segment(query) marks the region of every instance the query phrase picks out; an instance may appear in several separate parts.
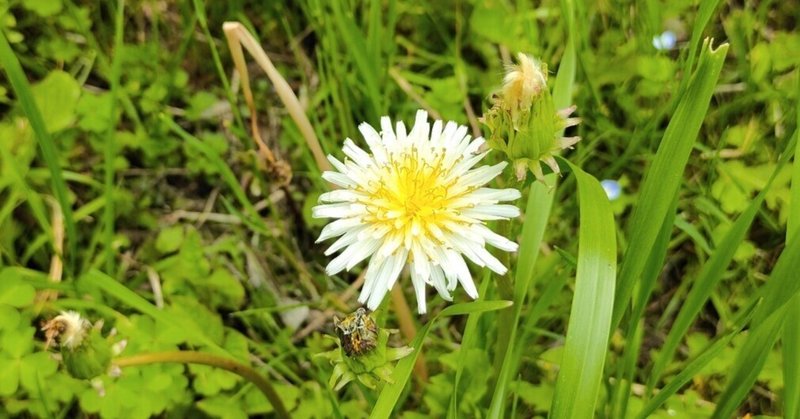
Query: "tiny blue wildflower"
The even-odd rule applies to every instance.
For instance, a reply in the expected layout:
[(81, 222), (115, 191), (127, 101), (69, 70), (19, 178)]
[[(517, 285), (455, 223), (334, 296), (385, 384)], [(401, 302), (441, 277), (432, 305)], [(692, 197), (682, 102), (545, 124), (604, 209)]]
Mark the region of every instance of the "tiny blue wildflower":
[(607, 179), (600, 182), (606, 194), (610, 201), (613, 201), (617, 199), (621, 196), (622, 190), (621, 185), (615, 180), (611, 180)]
[(674, 48), (676, 44), (677, 38), (675, 33), (669, 30), (662, 32), (662, 34), (654, 36), (652, 42), (653, 45), (656, 49), (661, 51), (670, 50)]

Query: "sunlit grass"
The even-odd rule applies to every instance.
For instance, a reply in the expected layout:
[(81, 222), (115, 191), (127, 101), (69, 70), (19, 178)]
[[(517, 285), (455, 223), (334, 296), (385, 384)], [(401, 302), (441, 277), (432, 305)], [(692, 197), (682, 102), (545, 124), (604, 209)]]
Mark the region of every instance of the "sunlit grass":
[[(207, 2), (146, 3), (113, 2), (96, 7), (55, 0), (25, 4), (16, 0), (0, 10), (0, 142), (0, 416), (85, 417), (213, 416), (370, 417), (543, 417), (564, 418), (800, 416), (800, 237), (799, 187), (800, 61), (793, 53), (800, 40), (785, 16), (797, 15), (797, 4), (771, 4), (754, 8), (719, 0), (680, 5), (649, 1), (618, 7), (562, 0), (533, 5), (509, 2), (305, 1), (295, 3)], [(414, 289), (406, 271), (373, 315), (378, 328), (402, 330), (389, 336), (388, 346), (414, 349), (390, 365), (392, 378), (372, 383), (353, 380), (340, 390), (329, 386), (330, 377), (348, 372), (316, 355), (338, 351), (342, 342), (332, 318), (355, 311), (367, 264), (326, 276), (324, 246), (315, 242), (324, 224), (311, 216), (320, 195), (332, 189), (320, 174), (330, 168), (325, 154), (341, 159), (345, 137), (367, 149), (357, 127), (364, 122), (378, 128), (382, 115), (409, 124), (418, 108), (468, 127), (471, 136), (492, 134), (480, 117), (496, 104), (505, 69), (521, 51), (547, 64), (548, 87), (557, 111), (576, 105), (580, 124), (558, 134), (582, 138), (556, 158), (562, 172), (520, 182), (511, 166), (488, 186), (519, 189), (519, 219), (491, 222), (488, 227), (520, 245), (516, 254), (493, 253), (510, 272), (503, 276), (470, 264), (479, 295), (476, 302), (458, 288), (451, 303), (427, 293), (427, 315), (413, 314)], [(40, 324), (66, 309), (79, 311), (99, 327), (124, 369), (89, 380), (74, 380), (46, 350)], [(621, 196), (609, 199), (599, 180), (617, 182)], [(511, 159), (498, 148), (486, 156), (487, 165)], [(223, 368), (184, 367), (194, 361)]]

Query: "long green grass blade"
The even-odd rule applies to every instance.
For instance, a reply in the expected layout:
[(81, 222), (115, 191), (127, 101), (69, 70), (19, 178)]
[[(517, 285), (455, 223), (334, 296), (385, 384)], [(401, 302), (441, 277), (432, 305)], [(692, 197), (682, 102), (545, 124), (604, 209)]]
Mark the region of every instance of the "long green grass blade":
[[(245, 124), (242, 116), (237, 104), (235, 93), (232, 89), (225, 70), (221, 60), (213, 37), (208, 26), (204, 3), (199, 0), (193, 0), (192, 3), (195, 16), (203, 31), (207, 43), (208, 43), (214, 65), (232, 109), (233, 114), (239, 128), (244, 130)], [(254, 146), (253, 141), (249, 136), (242, 136), (249, 142), (249, 146)]]
[[(685, 74), (690, 74), (693, 68), (697, 53), (704, 31), (721, 0), (708, 0), (700, 3), (698, 13), (694, 23), (692, 26), (693, 28), (688, 55), (683, 68)], [(681, 83), (680, 91), (681, 93), (690, 79), (684, 78)]]
[(65, 271), (68, 276), (74, 274), (76, 252), (77, 232), (72, 208), (68, 198), (68, 190), (60, 167), (57, 148), (46, 127), (45, 123), (33, 97), (29, 83), (17, 58), (10, 46), (4, 33), (0, 29), (0, 62), (4, 70), (21, 106), (29, 121), (38, 141), (45, 162), (50, 172), (52, 188), (61, 209), (63, 215), (66, 234), (67, 247), (66, 252)]
[(612, 329), (618, 325), (628, 306), (636, 283), (643, 273), (661, 223), (653, 220), (664, 220), (668, 215), (669, 207), (678, 191), (690, 153), (709, 105), (710, 100), (729, 46), (724, 44), (713, 50), (710, 40), (706, 40), (701, 51), (697, 69), (667, 128), (651, 167), (646, 176), (632, 217), (630, 233), (631, 238), (623, 261), (619, 279), (612, 322)]
[(728, 384), (720, 397), (713, 418), (730, 418), (754, 383), (777, 339), (789, 309), (789, 304), (795, 296), (800, 295), (800, 281), (795, 280), (800, 269), (800, 235), (794, 234), (779, 258), (769, 278), (758, 297), (764, 298), (754, 315), (747, 339), (739, 351), (731, 372), (728, 376)]
[(50, 233), (51, 227), (44, 202), (41, 196), (31, 189), (26, 181), (25, 176), (26, 172), (18, 163), (8, 147), (0, 147), (0, 155), (2, 164), (6, 165), (12, 169), (7, 172), (9, 177), (8, 181), (15, 188), (20, 191), (29, 207), (40, 228), (45, 234), (49, 243), (53, 246), (53, 237)]
[(500, 310), (512, 306), (512, 301), (479, 301), (468, 303), (457, 304), (447, 307), (431, 319), (419, 332), (410, 346), (415, 349), (412, 354), (400, 360), (395, 367), (392, 376), (392, 382), (384, 387), (370, 415), (371, 419), (389, 418), (392, 413), (409, 378), (422, 348), (422, 344), (430, 329), (439, 318), (460, 315)]
[(608, 340), (612, 313), (616, 274), (616, 257), (615, 224), (609, 200), (599, 182), (576, 166), (568, 162), (577, 181), (580, 205), (580, 220), (578, 262), (575, 289), (564, 348), (563, 360), (560, 366), (551, 412), (551, 418), (593, 418), (596, 401), (603, 379), (603, 368), (608, 348)]
[[(114, 252), (113, 247), (115, 216), (114, 194), (115, 186), (115, 170), (114, 166), (117, 148), (116, 141), (116, 123), (112, 122), (109, 125), (104, 144), (104, 191), (105, 203), (103, 215), (103, 235), (105, 268), (106, 272), (114, 272)], [(117, 94), (119, 89), (122, 60), (122, 55), (124, 20), (124, 0), (118, 0), (116, 5), (114, 43), (114, 47), (110, 83), (111, 101), (108, 112), (114, 122), (116, 114)]]
[[(783, 345), (784, 368), (783, 372), (784, 382), (784, 415), (786, 419), (800, 419), (800, 296), (796, 296), (790, 306), (786, 322), (784, 326)], [(795, 157), (793, 165), (789, 206), (790, 210), (787, 222), (787, 242), (792, 235), (796, 237), (800, 229), (800, 156), (800, 141), (797, 141), (800, 136), (800, 94), (798, 94), (798, 103), (796, 107), (796, 117), (797, 127), (794, 138), (796, 142)], [(798, 87), (800, 91), (800, 81)]]
[(617, 380), (615, 384), (612, 402), (612, 417), (626, 417), (631, 388), (634, 377), (643, 339), (644, 327), (642, 320), (648, 301), (663, 267), (670, 241), (677, 217), (675, 217), (678, 204), (678, 196), (675, 196), (667, 212), (667, 217), (663, 220), (661, 228), (655, 241), (643, 273), (633, 305), (634, 306), (628, 329), (626, 332), (627, 338), (622, 360), (618, 365)]
[(704, 264), (696, 281), (693, 285), (683, 304), (681, 309), (674, 322), (650, 373), (647, 384), (648, 394), (653, 389), (674, 355), (683, 338), (710, 297), (714, 289), (722, 278), (736, 251), (745, 238), (747, 233), (775, 179), (791, 158), (793, 144), (790, 143), (765, 186), (756, 196), (745, 211), (739, 216), (712, 254), (708, 261)]
[(798, 295), (790, 302), (782, 338), (783, 350), (783, 365), (784, 391), (783, 395), (784, 407), (784, 417), (787, 419), (796, 419), (800, 418), (800, 295)]
[(380, 117), (386, 111), (383, 96), (379, 87), (379, 83), (382, 78), (378, 71), (389, 71), (382, 65), (377, 57), (368, 55), (367, 41), (364, 34), (360, 32), (359, 26), (355, 21), (352, 14), (344, 12), (345, 3), (332, 2), (333, 13), (332, 17), (338, 30), (357, 69), (364, 84), (366, 96), (371, 104), (372, 115), (369, 116), (372, 122), (377, 122)]

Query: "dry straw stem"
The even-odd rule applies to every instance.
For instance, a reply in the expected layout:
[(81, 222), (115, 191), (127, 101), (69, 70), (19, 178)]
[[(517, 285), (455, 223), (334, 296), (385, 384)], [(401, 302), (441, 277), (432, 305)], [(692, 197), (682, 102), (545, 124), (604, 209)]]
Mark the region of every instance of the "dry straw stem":
[(254, 100), (250, 89), (248, 73), (243, 54), (242, 45), (251, 54), (273, 84), (278, 95), (306, 141), (320, 170), (330, 170), (331, 167), (323, 152), (318, 139), (298, 99), (287, 82), (276, 69), (267, 55), (258, 42), (240, 22), (224, 22), (223, 27), (235, 66), (240, 75), (242, 88), (247, 104), (251, 111), (251, 119), (253, 135), (262, 153), (269, 162), (274, 161), (271, 151), (264, 144), (259, 135), (255, 115)]
[[(47, 201), (52, 208), (51, 224), (53, 239), (53, 253), (51, 257), (51, 262), (48, 277), (52, 282), (56, 283), (61, 282), (63, 275), (63, 261), (65, 234), (65, 230), (63, 213), (57, 200), (48, 197)], [(39, 294), (38, 298), (39, 304), (38, 309), (40, 310), (43, 304), (50, 301), (55, 301), (58, 297), (58, 291), (54, 290), (44, 290)]]
[(62, 257), (64, 250), (64, 217), (59, 203), (53, 199), (48, 200), (52, 207), (52, 223), (54, 254), (52, 255), (49, 276), (50, 280), (54, 282), (59, 282), (62, 280), (63, 270), (63, 264)]

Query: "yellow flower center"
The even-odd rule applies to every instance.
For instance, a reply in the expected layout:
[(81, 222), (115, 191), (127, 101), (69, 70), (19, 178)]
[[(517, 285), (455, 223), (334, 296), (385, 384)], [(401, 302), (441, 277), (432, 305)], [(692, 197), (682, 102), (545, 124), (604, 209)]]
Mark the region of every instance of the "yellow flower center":
[(367, 207), (368, 215), (364, 221), (384, 226), (395, 233), (405, 236), (409, 233), (413, 236), (428, 233), (433, 224), (438, 224), (449, 217), (448, 206), (454, 197), (450, 193), (450, 188), (455, 184), (454, 180), (444, 183), (449, 170), (443, 167), (444, 153), (437, 153), (428, 161), (419, 158), (415, 149), (411, 152), (402, 154), (398, 161), (392, 160), (379, 169), (379, 177), (365, 192), (369, 197)]

